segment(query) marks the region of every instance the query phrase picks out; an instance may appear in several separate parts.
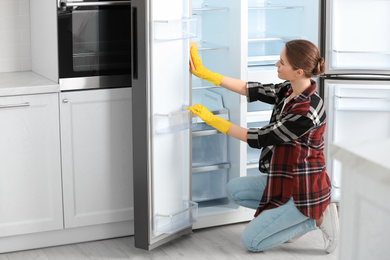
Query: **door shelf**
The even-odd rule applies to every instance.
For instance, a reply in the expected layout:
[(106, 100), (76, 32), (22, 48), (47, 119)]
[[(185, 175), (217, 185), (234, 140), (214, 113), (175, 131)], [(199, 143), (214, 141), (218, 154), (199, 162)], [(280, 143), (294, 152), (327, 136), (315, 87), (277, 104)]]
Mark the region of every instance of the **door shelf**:
[(196, 123), (197, 119), (195, 115), (191, 115), (191, 112), (188, 110), (184, 110), (186, 111), (182, 111), (170, 114), (155, 114), (154, 116), (155, 132), (157, 134), (168, 134), (173, 133), (191, 128), (196, 127)]
[[(193, 172), (192, 177), (192, 200), (197, 202), (201, 202), (220, 199), (227, 197), (226, 188), (227, 183), (228, 179), (228, 168), (222, 168), (218, 168), (206, 171), (198, 172)], [(212, 167), (208, 167), (209, 169)]]
[(335, 96), (335, 109), (338, 110), (343, 111), (341, 110), (348, 111), (371, 111), (386, 112), (390, 111), (390, 98), (365, 98), (347, 97), (343, 97)]
[(193, 38), (197, 37), (197, 18), (186, 18), (178, 20), (158, 20), (154, 21), (155, 28), (154, 33), (154, 40), (160, 40), (164, 41), (169, 40), (177, 40), (184, 39)]
[(156, 214), (155, 219), (156, 233), (171, 234), (190, 226), (197, 222), (198, 208), (198, 203), (191, 201), (183, 201), (182, 210), (179, 211), (172, 214)]
[(379, 51), (375, 52), (365, 51), (343, 51), (333, 50), (332, 53), (333, 58), (332, 59), (332, 68), (337, 69), (353, 69), (374, 70), (390, 70), (390, 51)]

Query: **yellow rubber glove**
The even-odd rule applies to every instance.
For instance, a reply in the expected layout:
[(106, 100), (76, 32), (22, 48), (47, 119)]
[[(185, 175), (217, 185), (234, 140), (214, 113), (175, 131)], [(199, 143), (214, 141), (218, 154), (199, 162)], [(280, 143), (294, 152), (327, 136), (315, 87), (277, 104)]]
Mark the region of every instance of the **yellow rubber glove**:
[(207, 124), (215, 128), (226, 135), (232, 124), (232, 123), (226, 120), (212, 114), (207, 108), (202, 105), (197, 104), (193, 104), (195, 105), (191, 107), (187, 107), (187, 109), (191, 111), (192, 114), (196, 114), (199, 117)]
[(192, 46), (190, 50), (190, 53), (192, 61), (195, 67), (194, 71), (190, 66), (190, 71), (196, 76), (207, 81), (216, 85), (217, 86), (219, 86), (221, 82), (223, 76), (220, 74), (211, 71), (207, 69), (203, 66), (198, 54), (196, 46)]

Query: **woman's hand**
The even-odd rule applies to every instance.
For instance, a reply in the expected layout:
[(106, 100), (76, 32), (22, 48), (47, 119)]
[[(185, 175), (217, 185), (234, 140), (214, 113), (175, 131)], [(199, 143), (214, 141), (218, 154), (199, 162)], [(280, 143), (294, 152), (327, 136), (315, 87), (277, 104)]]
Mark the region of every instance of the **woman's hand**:
[(199, 58), (199, 56), (197, 50), (195, 46), (192, 46), (190, 50), (191, 59), (192, 59), (195, 69), (192, 69), (190, 65), (190, 71), (196, 76), (207, 81), (216, 85), (217, 86), (219, 86), (221, 82), (223, 76), (220, 74), (211, 71), (207, 69), (202, 65), (202, 61)]
[(192, 114), (196, 114), (199, 117), (207, 124), (215, 128), (226, 135), (228, 131), (232, 124), (232, 123), (228, 121), (214, 115), (205, 107), (203, 105), (195, 104), (191, 107), (187, 107), (187, 109), (191, 111)]

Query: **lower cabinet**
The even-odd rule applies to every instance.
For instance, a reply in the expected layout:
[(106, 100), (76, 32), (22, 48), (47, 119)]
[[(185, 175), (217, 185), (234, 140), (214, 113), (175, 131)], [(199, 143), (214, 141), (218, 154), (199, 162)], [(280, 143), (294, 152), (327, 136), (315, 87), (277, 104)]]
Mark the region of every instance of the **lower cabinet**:
[(132, 169), (132, 137), (131, 104), (131, 88), (120, 88), (116, 89), (91, 90), (60, 93), (61, 144), (63, 188), (64, 216), (65, 228), (76, 227), (131, 220), (133, 216)]
[(60, 135), (59, 124), (58, 93), (49, 94), (31, 95), (7, 97), (0, 97), (0, 117), (1, 121), (0, 134), (0, 237), (61, 229), (63, 228), (62, 190), (61, 183)]

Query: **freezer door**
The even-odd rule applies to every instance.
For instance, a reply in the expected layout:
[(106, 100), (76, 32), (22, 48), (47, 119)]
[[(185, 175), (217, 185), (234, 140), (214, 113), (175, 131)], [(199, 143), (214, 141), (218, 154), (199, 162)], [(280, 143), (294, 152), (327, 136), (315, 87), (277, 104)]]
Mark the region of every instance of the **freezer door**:
[(326, 0), (326, 27), (325, 46), (326, 74), (370, 74), (389, 75), (390, 65), (390, 15), (390, 1), (376, 0), (367, 1), (365, 0)]
[(162, 1), (158, 0), (132, 0), (132, 27), (134, 43), (132, 52), (133, 62), (132, 80), (133, 96), (133, 138), (135, 233), (135, 247), (149, 250), (183, 234), (190, 232), (192, 224), (196, 221), (197, 204), (190, 201), (191, 143), (191, 117), (190, 112), (184, 108), (190, 104), (191, 94), (189, 83), (189, 38), (191, 34), (192, 21), (189, 15), (189, 1), (177, 0)]
[(390, 138), (390, 81), (374, 81), (352, 80), (325, 80), (325, 96), (324, 100), (327, 108), (327, 122), (326, 145), (327, 168), (331, 178), (333, 187), (332, 196), (334, 200), (339, 201), (342, 183), (341, 168), (341, 163), (333, 159), (329, 153), (329, 148), (331, 143), (349, 142), (360, 143), (367, 141), (378, 139)]

